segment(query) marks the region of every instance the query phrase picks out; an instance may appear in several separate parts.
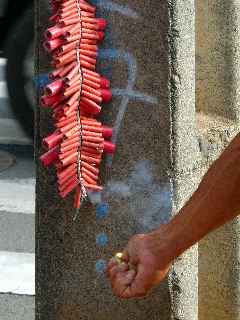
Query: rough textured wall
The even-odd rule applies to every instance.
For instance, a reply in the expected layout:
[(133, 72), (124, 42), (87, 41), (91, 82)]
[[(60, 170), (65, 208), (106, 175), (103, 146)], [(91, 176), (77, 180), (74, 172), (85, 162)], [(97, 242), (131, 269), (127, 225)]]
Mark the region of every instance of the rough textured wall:
[(197, 17), (196, 23), (198, 31), (196, 35), (197, 43), (197, 52), (196, 56), (197, 62), (197, 76), (198, 84), (197, 109), (214, 116), (223, 117), (232, 120), (239, 120), (240, 111), (239, 104), (240, 106), (239, 85), (240, 81), (239, 68), (239, 50), (240, 40), (239, 17), (240, 2), (235, 0), (227, 1), (211, 1), (206, 0), (202, 1), (196, 1)]
[[(106, 262), (111, 255), (124, 246), (132, 234), (149, 230), (168, 220), (190, 195), (196, 186), (198, 179), (193, 173), (198, 154), (195, 131), (194, 86), (194, 1), (123, 1), (119, 2), (104, 0), (95, 2), (98, 6), (100, 15), (106, 17), (109, 22), (106, 38), (100, 50), (99, 70), (111, 80), (114, 96), (113, 103), (104, 107), (102, 118), (106, 124), (114, 125), (114, 139), (117, 143), (117, 152), (113, 159), (107, 157), (102, 167), (102, 179), (106, 189), (101, 196), (92, 195), (90, 202), (85, 204), (77, 221), (71, 222), (74, 212), (71, 208), (72, 201), (61, 201), (56, 194), (54, 170), (43, 169), (38, 163), (37, 190), (37, 319), (46, 320), (77, 319), (106, 320), (135, 319), (168, 320), (172, 319), (191, 320), (197, 319), (197, 249), (193, 248), (175, 264), (168, 280), (160, 286), (148, 297), (140, 301), (120, 301), (113, 297), (102, 271)], [(37, 62), (37, 73), (47, 72), (47, 59), (40, 47), (43, 29), (46, 27), (47, 11), (41, 0), (36, 0)], [(36, 155), (41, 152), (40, 139), (48, 133), (50, 128), (49, 117), (45, 110), (38, 109), (36, 116)]]
[[(205, 171), (222, 150), (239, 130), (239, 83), (240, 71), (239, 58), (240, 50), (239, 43), (240, 39), (239, 34), (240, 5), (239, 1), (218, 1), (196, 0), (196, 7), (197, 16), (196, 23), (196, 51), (197, 62), (196, 71), (197, 87), (196, 96), (198, 115), (198, 125), (201, 150), (203, 157), (203, 170)], [(240, 319), (239, 304), (239, 231), (239, 219), (213, 233), (201, 242), (199, 249), (199, 320), (209, 319), (214, 320), (220, 319), (235, 320)]]
[[(172, 1), (170, 9), (170, 49), (169, 56), (171, 60), (170, 67), (170, 87), (169, 91), (171, 112), (171, 129), (172, 131), (171, 152), (173, 167), (173, 183), (174, 195), (173, 212), (177, 212), (197, 187), (199, 180), (201, 168), (199, 149), (196, 132), (195, 108), (195, 14), (194, 1)], [(173, 319), (190, 320), (194, 320), (198, 318), (198, 256), (197, 245), (187, 252), (174, 264), (172, 272), (170, 276), (170, 284), (173, 301)]]

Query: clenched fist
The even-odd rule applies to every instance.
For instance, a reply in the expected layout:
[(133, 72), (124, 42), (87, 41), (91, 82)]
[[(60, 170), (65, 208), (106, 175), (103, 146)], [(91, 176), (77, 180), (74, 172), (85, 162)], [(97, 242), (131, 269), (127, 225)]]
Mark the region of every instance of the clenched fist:
[(127, 246), (123, 251), (122, 262), (119, 262), (117, 258), (112, 258), (108, 264), (107, 273), (111, 283), (112, 289), (115, 295), (121, 298), (127, 299), (146, 296), (152, 288), (163, 280), (168, 272), (170, 265), (170, 263), (164, 264), (157, 252), (154, 248), (156, 243), (155, 233), (151, 234), (141, 235), (137, 235), (131, 238)]

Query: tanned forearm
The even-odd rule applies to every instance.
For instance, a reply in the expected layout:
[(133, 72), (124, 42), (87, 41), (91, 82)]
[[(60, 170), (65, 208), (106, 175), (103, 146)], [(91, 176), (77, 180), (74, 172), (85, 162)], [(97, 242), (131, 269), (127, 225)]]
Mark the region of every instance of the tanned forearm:
[(207, 234), (240, 214), (240, 134), (235, 138), (228, 147), (214, 163), (205, 175), (197, 190), (186, 204), (174, 218), (167, 224), (150, 234), (152, 238), (152, 250), (160, 256), (162, 263), (168, 263), (201, 239)]

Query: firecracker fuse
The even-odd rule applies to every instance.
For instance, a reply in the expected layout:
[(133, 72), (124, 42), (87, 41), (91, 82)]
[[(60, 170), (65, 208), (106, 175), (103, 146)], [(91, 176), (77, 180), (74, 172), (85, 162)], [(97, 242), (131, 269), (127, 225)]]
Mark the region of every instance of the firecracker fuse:
[(52, 58), (51, 64), (54, 69), (49, 75), (51, 82), (45, 86), (43, 95), (40, 100), (42, 107), (51, 108), (53, 124), (56, 130), (42, 140), (42, 145), (46, 151), (40, 158), (43, 165), (47, 167), (53, 164), (56, 169), (58, 193), (63, 199), (75, 189), (74, 207), (79, 208), (88, 191), (101, 191), (103, 187), (99, 185), (100, 164), (104, 153), (113, 154), (116, 148), (109, 140), (112, 136), (112, 128), (105, 126), (94, 118), (101, 112), (102, 104), (109, 102), (112, 98), (109, 80), (101, 76), (96, 70), (96, 65), (98, 54), (98, 45), (104, 38), (104, 30), (106, 26), (106, 21), (95, 16), (96, 8), (83, 0), (51, 0), (52, 16), (48, 19), (52, 25), (45, 32), (43, 46)]

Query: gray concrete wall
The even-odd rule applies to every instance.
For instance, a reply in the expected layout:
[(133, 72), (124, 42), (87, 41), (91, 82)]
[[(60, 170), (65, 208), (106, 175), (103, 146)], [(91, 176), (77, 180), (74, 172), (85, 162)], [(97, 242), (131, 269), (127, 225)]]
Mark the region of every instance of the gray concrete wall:
[[(195, 108), (195, 16), (194, 1), (177, 1), (171, 3), (170, 12), (170, 49), (169, 53), (170, 61), (170, 88), (169, 93), (171, 113), (171, 147), (173, 187), (174, 194), (173, 201), (173, 213), (178, 211), (196, 188), (199, 181), (199, 150), (196, 132)], [(170, 284), (172, 296), (173, 319), (198, 319), (198, 256), (197, 245), (184, 254), (174, 265), (172, 273), (170, 275)]]
[[(74, 212), (71, 208), (72, 199), (61, 202), (56, 193), (54, 171), (43, 169), (38, 163), (37, 176), (37, 216), (36, 223), (37, 245), (37, 292), (36, 299), (37, 319), (46, 320), (77, 319), (106, 320), (135, 319), (168, 320), (172, 319), (197, 320), (197, 247), (192, 249), (176, 262), (167, 280), (148, 297), (140, 301), (120, 301), (113, 297), (102, 270), (109, 257), (125, 245), (131, 235), (150, 230), (169, 219), (192, 193), (199, 179), (199, 174), (195, 175), (198, 158), (198, 146), (195, 127), (194, 44), (194, 1), (133, 1), (120, 1), (122, 2), (99, 1), (99, 14), (107, 18), (109, 22), (106, 38), (101, 48), (99, 70), (111, 79), (114, 96), (113, 102), (104, 108), (103, 118), (106, 123), (114, 126), (114, 139), (117, 143), (117, 152), (114, 158), (106, 158), (102, 170), (102, 179), (106, 189), (101, 196), (90, 196), (90, 202), (85, 204), (77, 221), (72, 221)], [(40, 0), (36, 0), (36, 25), (37, 37), (36, 42), (37, 72), (47, 72), (47, 60), (40, 46), (43, 31), (47, 24), (47, 11)], [(48, 113), (44, 110), (38, 109), (36, 116), (36, 144), (37, 156), (41, 152), (40, 141), (49, 131), (51, 126)]]
[[(240, 52), (239, 38), (240, 5), (239, 1), (200, 1), (195, 2), (197, 15), (196, 28), (197, 88), (196, 92), (198, 128), (200, 137), (203, 160), (203, 171), (205, 171), (239, 130), (239, 81), (240, 73), (239, 56)], [(236, 320), (240, 319), (239, 300), (239, 239), (239, 219), (231, 223), (213, 233), (201, 242), (199, 248), (199, 320), (209, 319), (214, 320), (221, 319)]]

